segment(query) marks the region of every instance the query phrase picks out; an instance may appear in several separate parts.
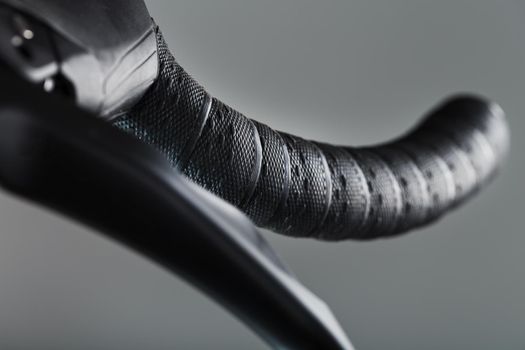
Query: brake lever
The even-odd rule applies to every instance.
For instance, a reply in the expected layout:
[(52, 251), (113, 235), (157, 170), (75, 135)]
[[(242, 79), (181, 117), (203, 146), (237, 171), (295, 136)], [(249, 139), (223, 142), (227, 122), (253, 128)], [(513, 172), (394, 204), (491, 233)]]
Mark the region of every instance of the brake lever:
[(6, 67), (0, 65), (0, 74), (6, 87), (0, 96), (0, 185), (12, 193), (37, 203), (102, 232), (133, 249), (190, 282), (216, 300), (240, 318), (273, 347), (296, 349), (353, 349), (352, 345), (326, 305), (296, 280), (248, 219), (236, 209), (222, 200), (192, 184), (176, 171), (153, 149), (100, 120), (60, 96), (44, 92), (41, 88), (27, 81)]

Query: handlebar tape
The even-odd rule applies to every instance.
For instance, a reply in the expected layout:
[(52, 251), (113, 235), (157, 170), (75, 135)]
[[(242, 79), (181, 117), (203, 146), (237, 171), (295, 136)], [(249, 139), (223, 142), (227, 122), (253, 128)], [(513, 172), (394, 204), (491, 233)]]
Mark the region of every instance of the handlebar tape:
[(432, 222), (463, 202), (487, 183), (493, 176), (507, 153), (509, 142), (509, 133), (504, 114), (498, 105), (474, 96), (455, 97), (430, 113), (422, 123), (406, 135), (391, 142), (373, 147), (356, 148), (336, 146), (308, 140), (278, 131), (248, 118), (210, 95), (176, 62), (157, 27), (158, 52), (160, 69), (157, 81), (132, 111), (115, 119), (113, 125), (154, 146), (165, 155), (171, 164), (196, 183), (240, 208), (258, 225), (283, 234), (327, 240), (356, 239), (364, 240), (400, 234)]

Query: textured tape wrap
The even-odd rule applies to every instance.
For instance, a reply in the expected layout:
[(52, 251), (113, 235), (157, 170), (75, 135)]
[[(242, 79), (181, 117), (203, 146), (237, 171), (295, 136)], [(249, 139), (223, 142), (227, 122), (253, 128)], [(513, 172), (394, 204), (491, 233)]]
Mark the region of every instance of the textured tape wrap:
[(292, 236), (313, 237), (326, 240), (355, 239), (369, 239), (399, 234), (432, 222), (479, 190), (494, 174), (508, 150), (509, 134), (503, 111), (496, 105), (475, 97), (458, 97), (432, 112), (417, 128), (400, 139), (377, 147), (358, 148), (342, 147), (308, 141), (292, 135), (281, 133), (248, 118), (209, 95), (175, 62), (161, 35), (157, 31), (160, 66), (159, 79), (133, 110), (115, 121), (115, 125), (157, 148), (190, 179), (240, 208), (258, 225)]

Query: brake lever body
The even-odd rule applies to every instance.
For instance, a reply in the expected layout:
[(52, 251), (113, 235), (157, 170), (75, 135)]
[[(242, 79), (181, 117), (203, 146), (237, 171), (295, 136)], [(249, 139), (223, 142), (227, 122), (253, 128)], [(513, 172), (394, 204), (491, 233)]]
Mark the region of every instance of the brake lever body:
[(78, 106), (90, 111), (99, 118), (118, 115), (135, 105), (145, 92), (154, 82), (158, 74), (158, 62), (156, 42), (153, 24), (144, 2), (140, 0), (91, 0), (87, 2), (60, 0), (0, 0), (0, 58), (26, 79), (39, 84), (46, 84), (46, 90), (57, 90), (75, 100)]

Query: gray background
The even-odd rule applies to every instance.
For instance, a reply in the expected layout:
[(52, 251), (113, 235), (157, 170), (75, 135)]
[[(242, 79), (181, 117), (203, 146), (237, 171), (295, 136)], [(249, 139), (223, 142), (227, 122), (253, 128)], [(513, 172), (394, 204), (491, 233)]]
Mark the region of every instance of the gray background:
[[(524, 139), (521, 133), (525, 131), (525, 6), (521, 1), (396, 0), (324, 1), (302, 0), (216, 0), (152, 1), (147, 2), (181, 64), (215, 95), (249, 115), (276, 128), (319, 140), (356, 145), (375, 142), (397, 135), (413, 125), (426, 110), (454, 91), (474, 91), (498, 100), (508, 114), (513, 133), (513, 149), (508, 165), (494, 184), (474, 201), (430, 228), (399, 239), (369, 243), (330, 244), (289, 239), (266, 232), (266, 236), (306, 284), (332, 306), (358, 349), (525, 349), (525, 235), (522, 229), (524, 188)], [(264, 345), (235, 319), (189, 286), (133, 253), (79, 226), (0, 192), (0, 349), (265, 349)]]

